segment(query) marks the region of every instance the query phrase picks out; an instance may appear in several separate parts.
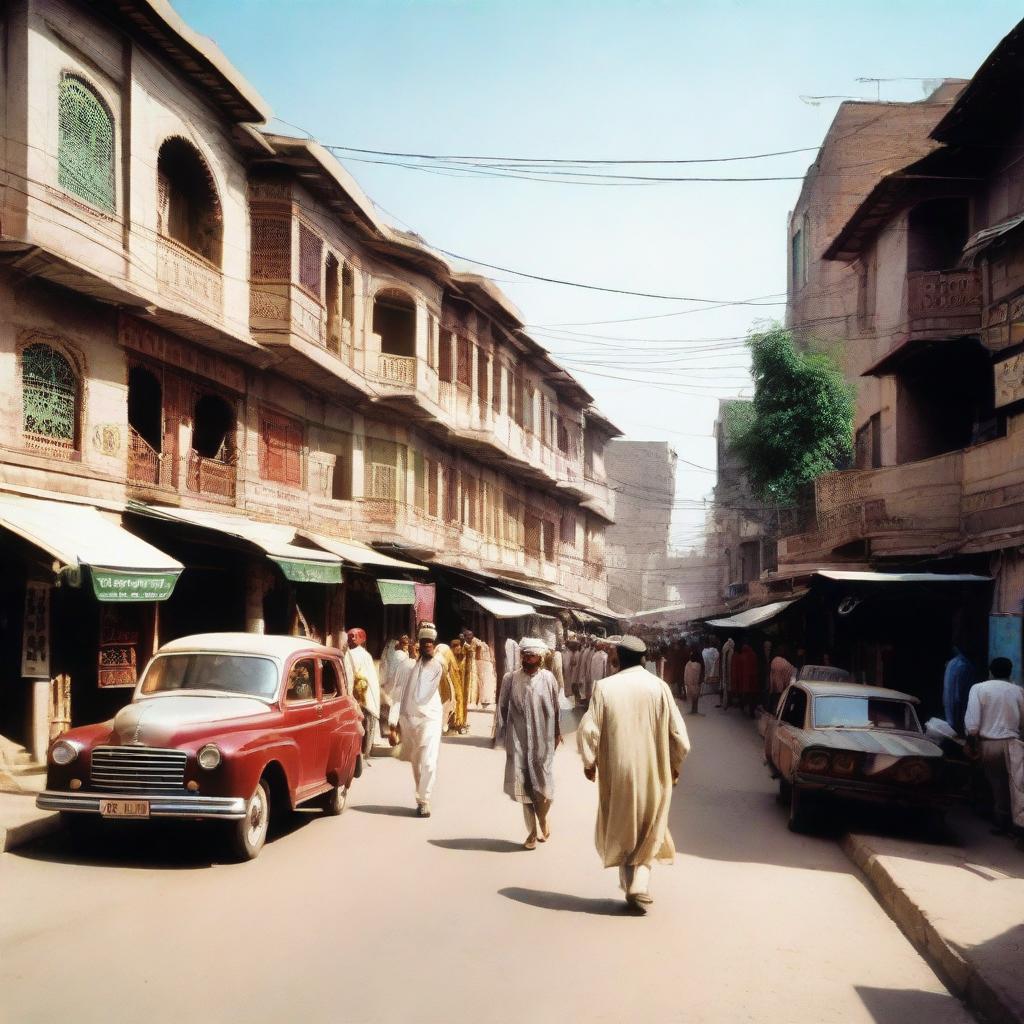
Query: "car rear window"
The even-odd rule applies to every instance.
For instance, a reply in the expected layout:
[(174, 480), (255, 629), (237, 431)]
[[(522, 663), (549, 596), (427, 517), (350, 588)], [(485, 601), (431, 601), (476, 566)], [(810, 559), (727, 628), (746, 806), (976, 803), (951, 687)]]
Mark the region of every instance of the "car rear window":
[(163, 654), (154, 659), (147, 670), (141, 688), (143, 695), (188, 690), (218, 691), (270, 699), (275, 696), (279, 675), (277, 665), (270, 659), (254, 656), (212, 653)]
[(873, 728), (920, 732), (920, 727), (912, 705), (908, 702), (882, 698), (852, 696), (817, 696), (814, 701), (814, 723), (816, 728)]

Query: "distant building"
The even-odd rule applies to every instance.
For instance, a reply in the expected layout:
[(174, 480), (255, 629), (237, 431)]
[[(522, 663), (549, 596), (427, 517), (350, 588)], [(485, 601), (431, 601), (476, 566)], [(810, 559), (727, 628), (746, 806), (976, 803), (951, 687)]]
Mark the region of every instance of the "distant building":
[(605, 467), (609, 484), (615, 493), (615, 523), (605, 531), (609, 606), (616, 610), (626, 612), (644, 611), (667, 603), (666, 573), (675, 490), (677, 456), (669, 444), (616, 438), (608, 443), (605, 453)]

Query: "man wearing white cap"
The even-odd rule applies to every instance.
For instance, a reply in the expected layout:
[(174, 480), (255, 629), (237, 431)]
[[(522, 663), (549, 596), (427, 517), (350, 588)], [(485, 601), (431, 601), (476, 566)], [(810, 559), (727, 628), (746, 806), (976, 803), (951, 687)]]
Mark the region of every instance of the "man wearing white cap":
[(524, 846), (528, 850), (534, 850), (538, 842), (545, 842), (550, 835), (549, 814), (554, 791), (553, 760), (555, 750), (562, 740), (559, 721), (559, 684), (552, 672), (542, 667), (542, 660), (548, 649), (543, 640), (524, 637), (519, 645), (522, 668), (505, 675), (500, 691), (496, 725), (496, 738), (503, 738), (507, 755), (504, 782), (504, 793), (522, 805), (528, 833)]
[(437, 768), (443, 725), (442, 702), (438, 691), (444, 668), (434, 654), (437, 632), (432, 623), (424, 622), (420, 626), (417, 636), (419, 643), (419, 658), (401, 666), (402, 675), (395, 688), (390, 724), (398, 723), (401, 731), (400, 760), (411, 762), (416, 789), (417, 812), (420, 817), (430, 817), (430, 799)]
[(623, 636), (615, 646), (622, 670), (595, 683), (589, 709), (579, 724), (578, 743), (587, 779), (599, 781), (599, 800), (595, 843), (606, 867), (619, 867), (621, 886), (631, 907), (644, 914), (652, 899), (649, 893), (651, 865), (655, 860), (671, 864), (676, 851), (667, 826), (672, 789), (690, 747), (687, 732), (673, 696), (666, 683), (644, 670), (641, 662), (647, 647), (639, 637)]

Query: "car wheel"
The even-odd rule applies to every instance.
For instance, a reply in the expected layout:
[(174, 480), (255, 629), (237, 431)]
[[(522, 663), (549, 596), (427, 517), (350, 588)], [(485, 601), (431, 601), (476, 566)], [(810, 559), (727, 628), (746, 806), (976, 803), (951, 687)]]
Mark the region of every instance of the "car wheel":
[(811, 814), (811, 797), (796, 785), (790, 785), (790, 808), (788, 824), (790, 831), (797, 832), (803, 832), (807, 831)]
[(349, 788), (343, 785), (339, 785), (334, 787), (322, 797), (322, 806), (324, 811), (327, 816), (337, 816), (343, 813), (346, 807), (349, 793)]
[(792, 786), (784, 777), (780, 776), (778, 782), (778, 794), (777, 798), (780, 803), (784, 805), (791, 803)]
[(270, 813), (270, 802), (269, 791), (266, 783), (262, 778), (246, 805), (245, 817), (231, 824), (231, 850), (238, 860), (250, 860), (255, 858), (264, 846), (267, 835)]

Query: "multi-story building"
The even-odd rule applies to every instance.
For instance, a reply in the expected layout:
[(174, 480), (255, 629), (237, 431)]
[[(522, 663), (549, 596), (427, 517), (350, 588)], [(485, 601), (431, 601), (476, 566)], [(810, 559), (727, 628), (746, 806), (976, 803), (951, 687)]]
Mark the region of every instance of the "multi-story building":
[(495, 637), (482, 578), (523, 586), (502, 595), (501, 614), (535, 612), (530, 603), (608, 612), (603, 538), (613, 507), (604, 471), (604, 447), (618, 431), (592, 407), (590, 395), (527, 335), (519, 312), (491, 281), (455, 270), (419, 237), (388, 226), (345, 170), (317, 144), (266, 132), (269, 108), (215, 47), (156, 0), (11, 0), (0, 13), (0, 452), (0, 730), (39, 750), (53, 677), (69, 676), (74, 719), (101, 717), (125, 700), (137, 668), (160, 641), (198, 629), (304, 630), (331, 640), (343, 625), (364, 625), (377, 640), (409, 623), (409, 606), (430, 610), (424, 580), (439, 582), (433, 614), (449, 628), (468, 620)]
[(790, 323), (796, 331), (833, 340), (857, 389), (855, 466), (816, 480), (812, 521), (803, 531), (779, 541), (780, 572), (794, 574), (802, 566), (848, 562), (852, 568), (956, 571), (994, 579), (988, 624), (963, 600), (932, 615), (931, 644), (941, 659), (951, 637), (969, 644), (980, 663), (986, 655), (984, 639), (1005, 644), (1019, 667), (1024, 570), (1024, 280), (1020, 226), (1024, 221), (1024, 175), (1019, 166), (1018, 139), (1024, 127), (1017, 96), (1024, 83), (1024, 22), (1004, 39), (969, 83), (948, 82), (922, 104), (885, 104), (869, 122), (877, 147), (865, 144), (858, 127), (878, 104), (842, 105), (815, 167), (808, 174), (790, 226)]
[(667, 443), (636, 441), (620, 438), (608, 444), (605, 463), (609, 483), (615, 493), (615, 524), (608, 528), (606, 536), (609, 603), (612, 608), (627, 613), (640, 612), (665, 605), (668, 601), (667, 568), (678, 456)]

